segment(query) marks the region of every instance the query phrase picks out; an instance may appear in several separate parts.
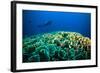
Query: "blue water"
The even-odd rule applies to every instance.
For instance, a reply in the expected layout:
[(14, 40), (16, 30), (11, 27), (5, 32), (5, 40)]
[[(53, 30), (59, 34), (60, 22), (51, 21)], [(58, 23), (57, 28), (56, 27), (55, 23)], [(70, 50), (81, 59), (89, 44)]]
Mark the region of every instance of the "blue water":
[(23, 36), (26, 37), (24, 36), (29, 36), (38, 34), (49, 33), (47, 32), (62, 31), (77, 32), (87, 37), (91, 38), (91, 15), (90, 13), (86, 13), (72, 12), (63, 12), (47, 11), (31, 10), (23, 10)]

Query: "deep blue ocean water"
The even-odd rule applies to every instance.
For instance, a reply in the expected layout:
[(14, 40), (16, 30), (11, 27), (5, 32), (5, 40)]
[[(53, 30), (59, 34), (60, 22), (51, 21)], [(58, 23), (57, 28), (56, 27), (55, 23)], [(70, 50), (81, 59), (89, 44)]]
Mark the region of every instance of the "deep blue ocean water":
[(90, 13), (86, 13), (72, 12), (63, 12), (47, 11), (31, 10), (23, 10), (23, 37), (29, 36), (33, 35), (46, 33), (50, 32), (61, 31), (76, 32), (77, 32), (87, 37), (91, 38), (91, 15)]

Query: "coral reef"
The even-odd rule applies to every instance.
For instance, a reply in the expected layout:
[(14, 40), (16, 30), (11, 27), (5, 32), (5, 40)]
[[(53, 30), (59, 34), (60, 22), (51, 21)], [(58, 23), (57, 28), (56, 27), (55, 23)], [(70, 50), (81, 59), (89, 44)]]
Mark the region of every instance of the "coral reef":
[(91, 57), (91, 40), (87, 37), (85, 37), (79, 33), (73, 32), (68, 32), (61, 31), (57, 32), (54, 32), (42, 34), (34, 35), (30, 37), (23, 38), (23, 50), (22, 48), (23, 55), (23, 61), (24, 63), (31, 62), (37, 62), (58, 61), (74, 60), (83, 60), (90, 59)]

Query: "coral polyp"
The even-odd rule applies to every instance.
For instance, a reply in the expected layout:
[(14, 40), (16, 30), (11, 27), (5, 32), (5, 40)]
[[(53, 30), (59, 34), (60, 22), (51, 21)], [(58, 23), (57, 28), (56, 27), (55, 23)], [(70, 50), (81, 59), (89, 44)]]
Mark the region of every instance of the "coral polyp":
[(57, 31), (59, 32), (54, 32), (42, 34), (34, 35), (29, 37), (23, 38), (23, 50), (22, 48), (23, 56), (23, 61), (24, 63), (31, 62), (41, 62), (56, 61), (61, 61), (76, 60), (82, 60), (91, 59), (91, 42), (90, 38), (86, 37), (85, 37), (79, 33), (73, 32)]

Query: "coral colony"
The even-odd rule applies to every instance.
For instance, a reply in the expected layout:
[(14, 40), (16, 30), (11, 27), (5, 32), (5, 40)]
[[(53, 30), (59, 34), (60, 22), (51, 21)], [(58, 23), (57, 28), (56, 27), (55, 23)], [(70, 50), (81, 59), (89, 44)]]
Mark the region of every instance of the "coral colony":
[(87, 37), (85, 37), (79, 33), (73, 32), (57, 31), (59, 32), (54, 32), (42, 34), (34, 35), (29, 37), (23, 38), (23, 50), (22, 48), (23, 54), (23, 61), (24, 63), (33, 62), (40, 62), (55, 61), (62, 61), (77, 60), (86, 60), (91, 58), (91, 40)]

